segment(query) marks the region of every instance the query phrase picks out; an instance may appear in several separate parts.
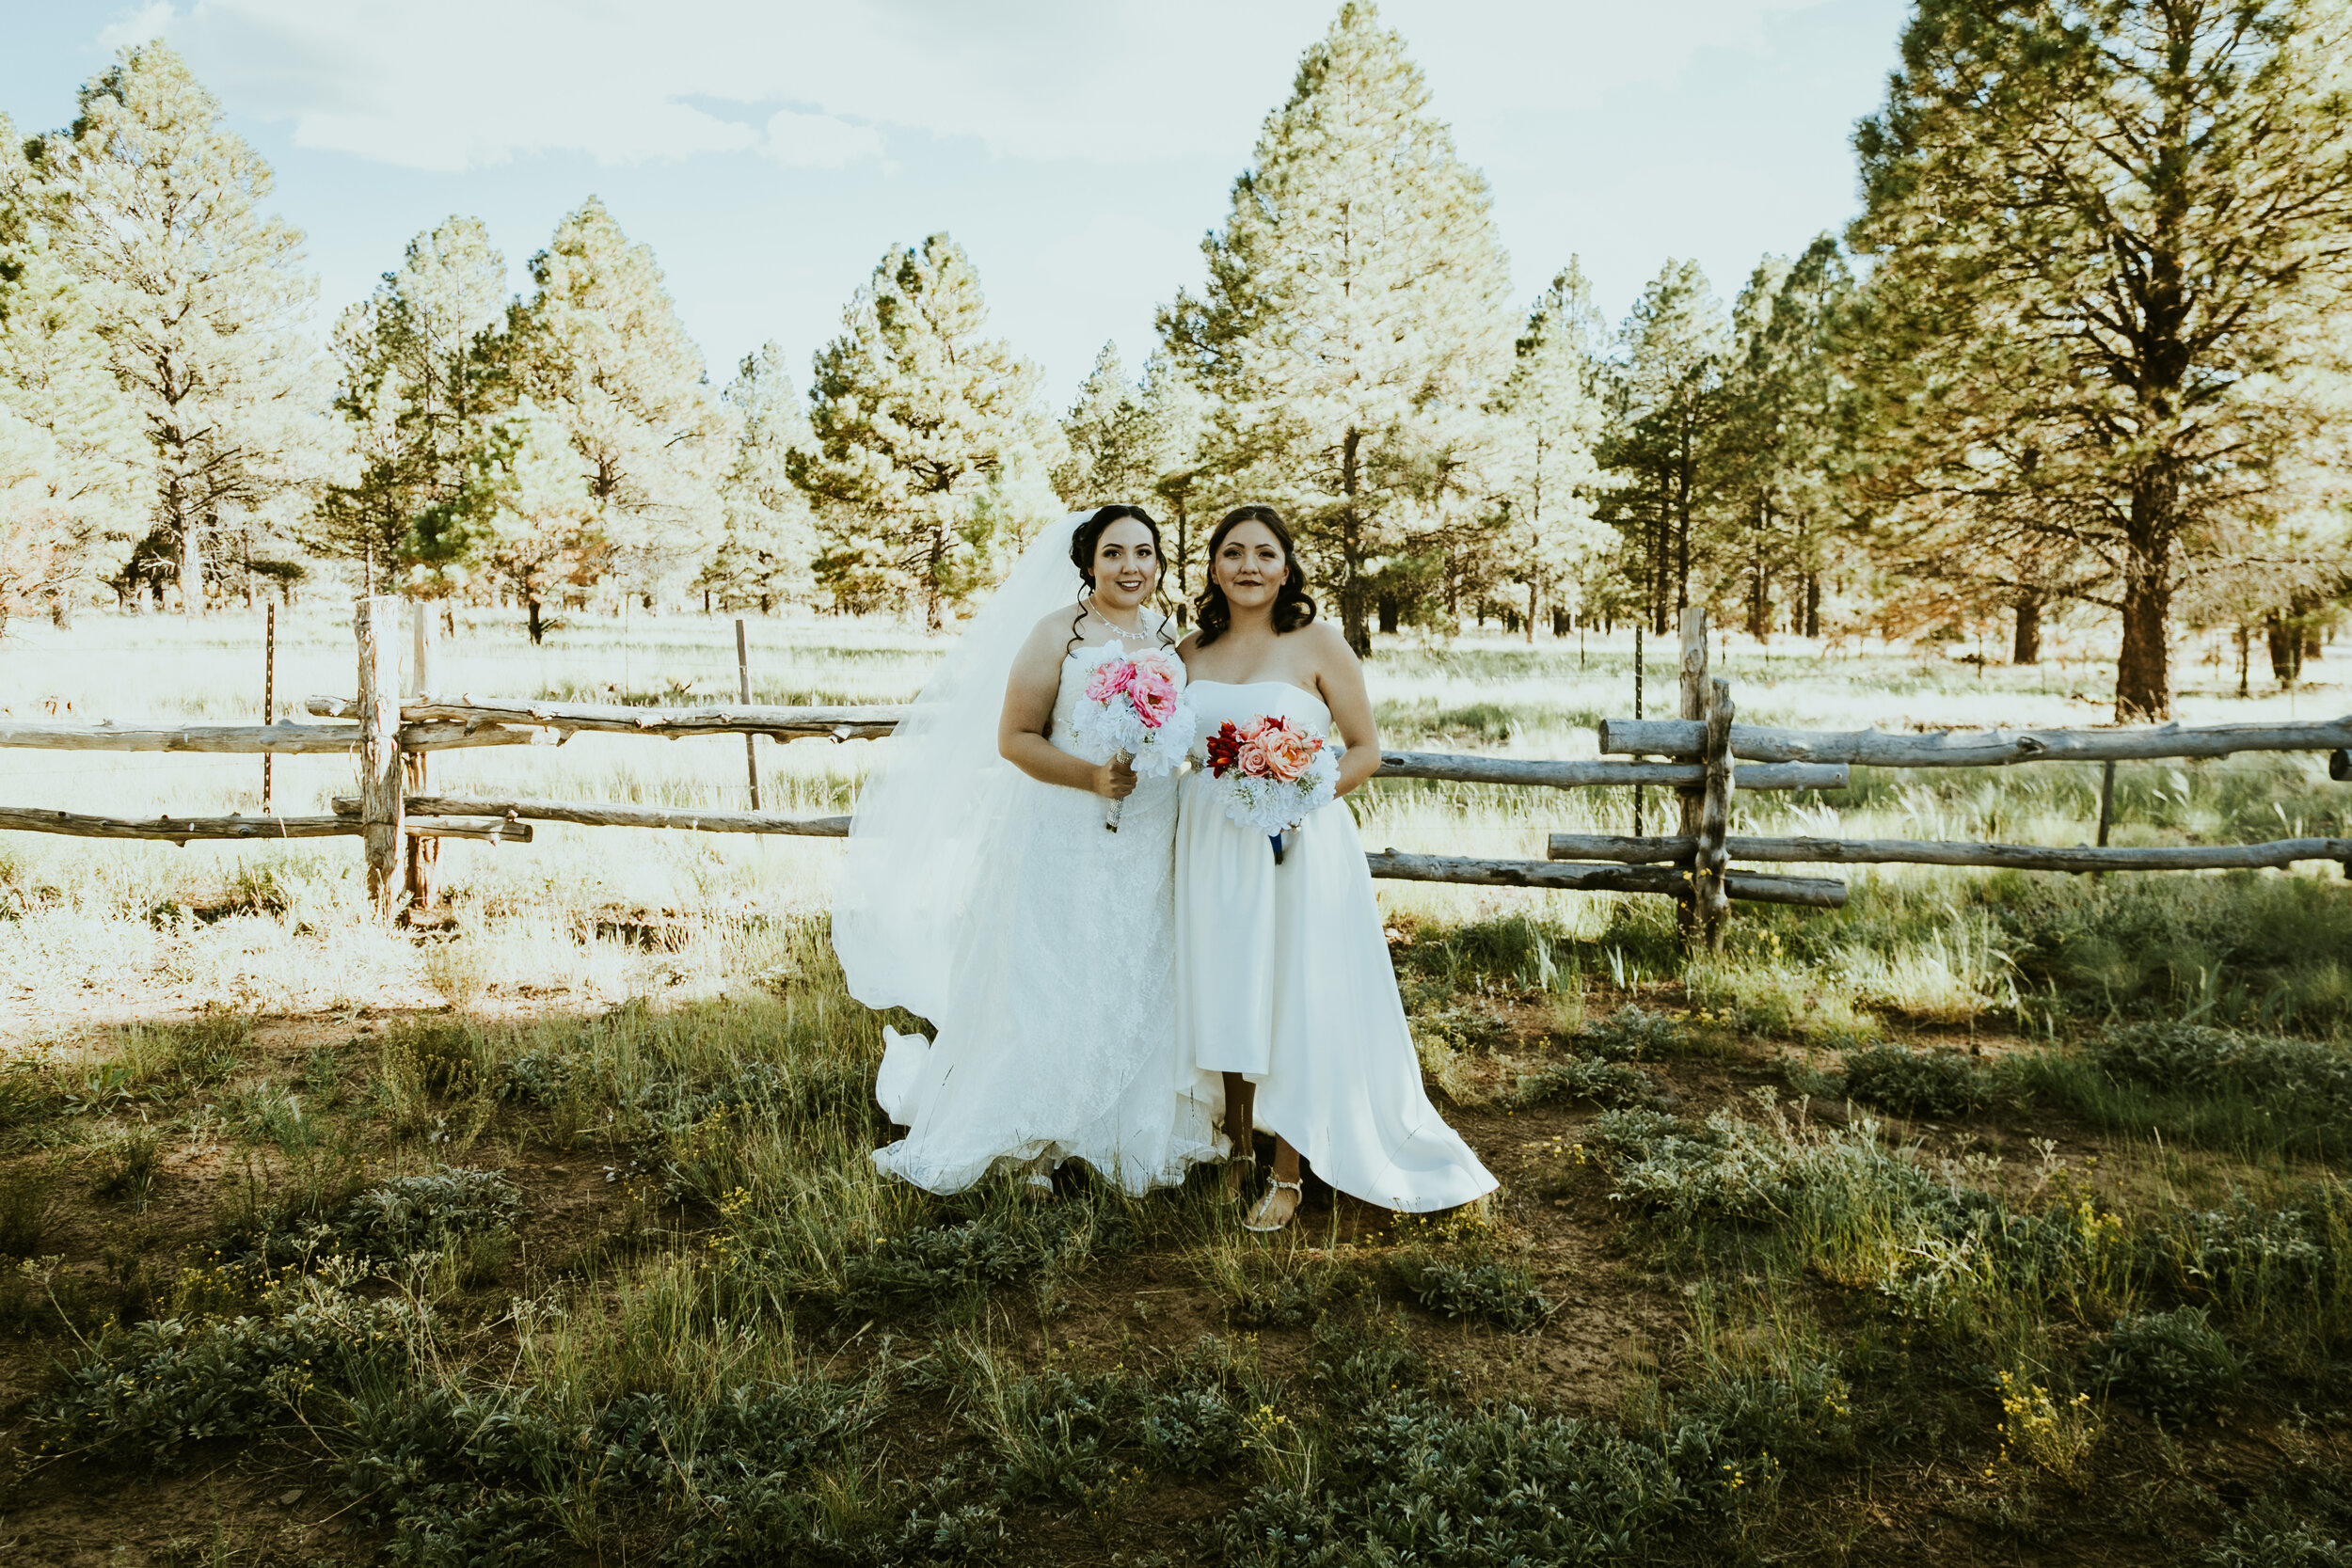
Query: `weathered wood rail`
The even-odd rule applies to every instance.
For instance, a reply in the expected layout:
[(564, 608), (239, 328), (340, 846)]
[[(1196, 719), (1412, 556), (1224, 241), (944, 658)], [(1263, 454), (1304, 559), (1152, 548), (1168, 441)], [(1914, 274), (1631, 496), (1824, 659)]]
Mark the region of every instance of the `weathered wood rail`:
[[(1947, 768), (2226, 756), (2248, 752), (2328, 752), (2330, 777), (2352, 779), (2352, 717), (2280, 723), (1963, 732), (1804, 731), (1738, 723), (1728, 682), (1708, 677), (1706, 613), (1692, 609), (1681, 616), (1679, 719), (1607, 721), (1599, 726), (1602, 759), (1553, 760), (1383, 750), (1377, 778), (1522, 787), (1668, 787), (1679, 796), (1680, 832), (1658, 836), (1552, 833), (1541, 862), (1378, 851), (1366, 857), (1373, 876), (1395, 879), (1666, 895), (1682, 905), (1684, 932), (1693, 942), (1719, 943), (1731, 900), (1835, 909), (1847, 897), (1842, 881), (1733, 869), (1731, 863), (1908, 863), (2075, 873), (2262, 868), (2336, 860), (2352, 875), (2352, 839), (2302, 837), (2249, 845), (2108, 847), (1742, 835), (1730, 832), (1735, 790), (1834, 791), (1850, 787), (1851, 768)], [(412, 696), (396, 696), (395, 625), (403, 601), (372, 597), (355, 606), (359, 696), (308, 698), (307, 715), (338, 722), (154, 726), (0, 723), (0, 746), (87, 751), (350, 754), (358, 765), (361, 792), (333, 799), (333, 816), (123, 818), (0, 807), (0, 829), (175, 842), (362, 836), (373, 895), (389, 912), (400, 893), (403, 847), (453, 836), (527, 844), (532, 822), (828, 838), (847, 836), (850, 816), (722, 810), (445, 794), (427, 789), (423, 752), (482, 746), (560, 745), (580, 732), (673, 739), (720, 736), (841, 741), (889, 736), (906, 710), (895, 705), (641, 707), (430, 692), (430, 638), (418, 621)], [(430, 896), (430, 848), (409, 854), (405, 891), (420, 903)]]
[[(1727, 857), (1742, 861), (1834, 863), (1911, 863), (2077, 873), (2280, 868), (2305, 862), (2352, 862), (2352, 839), (2307, 837), (2244, 845), (2119, 847), (2068, 847), (1803, 837), (1733, 837), (1724, 840)], [(1633, 864), (1677, 862), (1696, 852), (1696, 839), (1679, 836), (1657, 836), (1636, 839), (1607, 835), (1555, 833), (1549, 836), (1549, 852), (1554, 861), (1601, 860)]]
[[(267, 841), (360, 835), (364, 828), (355, 816), (194, 816), (164, 815), (153, 818), (122, 818), (40, 809), (0, 808), (0, 830), (50, 832), (84, 837), (174, 842), (182, 845), (194, 840)], [(460, 821), (436, 815), (405, 818), (402, 828), (406, 835), (421, 837), (467, 837), (490, 841), (531, 842), (532, 829), (496, 817), (479, 821)]]

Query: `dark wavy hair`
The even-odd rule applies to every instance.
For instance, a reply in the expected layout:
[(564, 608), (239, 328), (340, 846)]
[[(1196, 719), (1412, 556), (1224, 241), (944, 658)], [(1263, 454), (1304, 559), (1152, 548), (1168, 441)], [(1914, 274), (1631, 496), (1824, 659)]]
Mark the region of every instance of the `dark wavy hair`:
[[(1071, 636), (1065, 649), (1065, 657), (1080, 640), (1080, 629), (1096, 585), (1092, 568), (1101, 537), (1109, 525), (1120, 520), (1135, 520), (1146, 528), (1151, 536), (1155, 559), (1165, 560), (1159, 526), (1146, 511), (1136, 505), (1118, 503), (1100, 507), (1073, 531), (1070, 555), (1085, 584), (1086, 590), (1073, 622)], [(1164, 643), (1170, 642), (1163, 626), (1161, 636)]]
[(1258, 522), (1272, 532), (1282, 550), (1288, 572), (1272, 607), (1272, 623), (1277, 635), (1295, 631), (1311, 623), (1319, 612), (1315, 602), (1307, 592), (1307, 576), (1298, 561), (1293, 536), (1279, 513), (1269, 506), (1252, 504), (1236, 508), (1220, 520), (1208, 540), (1205, 553), (1206, 585), (1196, 602), (1198, 646), (1205, 648), (1232, 627), (1231, 608), (1216, 577), (1216, 561), (1224, 540), (1234, 529), (1246, 523)]

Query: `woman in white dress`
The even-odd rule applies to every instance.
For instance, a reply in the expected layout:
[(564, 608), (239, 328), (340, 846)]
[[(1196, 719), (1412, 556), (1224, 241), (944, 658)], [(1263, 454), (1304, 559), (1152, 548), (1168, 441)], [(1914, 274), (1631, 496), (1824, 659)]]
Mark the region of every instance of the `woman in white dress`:
[[(834, 905), (833, 939), (852, 995), (872, 1007), (904, 1006), (934, 1026), (933, 1038), (887, 1031), (876, 1099), (907, 1134), (873, 1155), (879, 1166), (933, 1193), (957, 1193), (996, 1171), (1020, 1172), (1041, 1186), (1060, 1161), (1080, 1159), (1133, 1194), (1181, 1180), (1191, 1164), (1218, 1157), (1215, 1081), (1178, 1058), (1173, 1025), (1171, 844), (1177, 781), (1078, 755), (1070, 720), (1089, 672), (1106, 656), (1170, 645), (1166, 621), (1147, 608), (1161, 575), (1156, 524), (1138, 508), (1116, 506), (1073, 515), (1034, 542), (900, 722), (882, 772), (861, 790)], [(1104, 828), (1109, 800), (1122, 801), (1117, 832)]]
[[(1348, 807), (1334, 800), (1287, 833), (1279, 864), (1264, 832), (1232, 822), (1197, 771), (1186, 780), (1176, 839), (1177, 1010), (1181, 1048), (1201, 1070), (1223, 1074), (1226, 1129), (1237, 1154), (1246, 1152), (1253, 1127), (1275, 1134), (1274, 1180), (1245, 1223), (1254, 1230), (1287, 1225), (1302, 1195), (1300, 1156), (1333, 1188), (1387, 1209), (1423, 1212), (1470, 1203), (1498, 1183), (1429, 1102), (1397, 988), (1360, 841)], [(1378, 770), (1379, 742), (1360, 664), (1337, 631), (1318, 623), (1288, 531), (1273, 509), (1251, 505), (1230, 514), (1212, 534), (1198, 628), (1180, 647), (1200, 734), (1275, 714), (1344, 743), (1336, 790), (1344, 796)]]

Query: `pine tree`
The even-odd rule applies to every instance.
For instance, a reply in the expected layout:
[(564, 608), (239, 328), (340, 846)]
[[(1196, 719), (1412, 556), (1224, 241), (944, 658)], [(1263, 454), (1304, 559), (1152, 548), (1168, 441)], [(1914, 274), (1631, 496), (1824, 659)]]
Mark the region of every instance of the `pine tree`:
[(631, 244), (598, 198), (561, 221), (548, 247), (531, 260), (535, 296), (515, 310), (502, 350), (516, 391), (564, 429), (596, 515), (593, 541), (581, 544), (596, 559), (580, 562), (582, 576), (616, 575), (624, 591), (641, 594), (648, 607), (719, 544), (725, 525), (718, 482), (737, 455), (730, 416), (707, 380), (701, 353), (679, 322), (650, 248)]
[(1120, 502), (1136, 503), (1148, 495), (1159, 477), (1164, 437), (1143, 388), (1128, 379), (1115, 341), (1105, 341), (1061, 426), (1071, 454), (1056, 475), (1056, 487), (1067, 504), (1081, 509)]
[(17, 139), (6, 116), (0, 114), (0, 631), (9, 616), (46, 607), (61, 625), (68, 624), (92, 552), (102, 539), (127, 543), (137, 534), (151, 460), (130, 401), (116, 385), (95, 311), (86, 293), (57, 262), (40, 225), (40, 211)]
[(1758, 263), (1733, 311), (1734, 346), (1725, 390), (1726, 414), (1719, 438), (1724, 476), (1719, 546), (1726, 596), (1745, 599), (1747, 628), (1760, 640), (1772, 628), (1775, 589), (1788, 597), (1788, 627), (1802, 635), (1818, 635), (1825, 556), (1848, 498), (1845, 435), (1851, 402), (1838, 356), (1853, 284), (1835, 239), (1819, 236), (1793, 263), (1770, 256)]
[(1581, 609), (1580, 590), (1592, 560), (1606, 548), (1607, 531), (1596, 519), (1597, 446), (1602, 429), (1604, 372), (1599, 319), (1579, 263), (1574, 257), (1538, 298), (1517, 346), (1516, 362), (1497, 404), (1502, 417), (1509, 574), (1526, 592), (1525, 625), (1531, 642), (1543, 605), (1549, 599), (1556, 626), (1572, 609)]
[(550, 626), (544, 610), (564, 585), (590, 586), (607, 560), (601, 529), (605, 510), (592, 494), (568, 422), (525, 401), (481, 423), (468, 445), (458, 483), (452, 494), (429, 505), (417, 516), (405, 548), (417, 562), (435, 572), (485, 579), (513, 592), (525, 607), (529, 640), (539, 646)]
[(2352, 16), (2321, 0), (2056, 0), (2031, 5), (1978, 0), (1917, 0), (1883, 107), (1856, 133), (1866, 203), (1851, 243), (1877, 259), (1870, 289), (1897, 466), (1912, 489), (1964, 524), (2023, 510), (2119, 565), (2105, 597), (2122, 623), (2115, 701), (2119, 721), (2169, 713), (2171, 602), (2185, 574), (2233, 518), (2262, 509), (2269, 467), (2324, 417), (2303, 367), (2312, 322), (2342, 308), (2352, 286)]
[(1045, 483), (1058, 441), (1036, 403), (1038, 371), (1002, 340), (985, 338), (987, 309), (977, 271), (961, 248), (943, 232), (914, 247), (888, 251), (844, 311), (844, 332), (817, 355), (810, 404), (815, 450), (791, 456), (790, 475), (816, 504), (828, 546), (817, 562), (817, 577), (843, 609), (873, 609), (895, 600), (918, 602), (931, 630), (943, 626), (945, 608), (988, 581), (1002, 552), (1052, 504)]
[(373, 295), (344, 311), (333, 337), (341, 373), (335, 407), (343, 415), (357, 471), (349, 482), (326, 484), (303, 531), (304, 543), (315, 552), (361, 562), (368, 589), (416, 561), (411, 534), (421, 513), (453, 500), (465, 482), (473, 450), (499, 401), (496, 357), (479, 341), (501, 324), (506, 311), (505, 263), (478, 219), (454, 216), (410, 242), (401, 268), (386, 274)]
[(1725, 415), (1724, 371), (1733, 348), (1729, 324), (1702, 269), (1693, 261), (1669, 261), (1643, 293), (1618, 333), (1622, 366), (1612, 388), (1612, 421), (1597, 456), (1619, 482), (1608, 491), (1602, 513), (1626, 536), (1629, 567), (1655, 633), (1665, 633), (1672, 611), (1690, 604), (1692, 537), (1713, 500), (1718, 476), (1714, 440)]
[(35, 145), (37, 167), (60, 260), (94, 305), (114, 374), (139, 409), (154, 456), (153, 546), (176, 553), (184, 610), (195, 615), (204, 608), (204, 538), (229, 513), (260, 509), (310, 474), (319, 460), (310, 413), (320, 400), (319, 364), (298, 329), (315, 285), (299, 268), (300, 232), (259, 211), (274, 184), (268, 165), (223, 124), (219, 106), (169, 47), (157, 42), (123, 51), (116, 65), (83, 87), (73, 126)]
[(727, 604), (755, 603), (766, 613), (777, 600), (804, 599), (813, 586), (812, 564), (818, 548), (808, 499), (789, 479), (790, 454), (814, 447), (804, 405), (793, 387), (782, 347), (772, 341), (743, 359), (723, 398), (738, 425), (734, 461), (720, 485), (725, 515), (725, 535), (698, 582)]
[(1213, 402), (1222, 458), (1289, 513), (1336, 594), (1343, 627), (1353, 647), (1369, 651), (1370, 580), (1381, 556), (1406, 547), (1416, 531), (1437, 528), (1464, 493), (1463, 479), (1491, 435), (1485, 407), (1511, 363), (1507, 267), (1493, 231), (1485, 180), (1462, 163), (1402, 40), (1365, 0), (1352, 0), (1301, 61), (1289, 100), (1264, 122), (1249, 168), (1234, 182), (1226, 227), (1202, 242), (1210, 278), (1200, 297), (1183, 294), (1163, 315), (1163, 331)]

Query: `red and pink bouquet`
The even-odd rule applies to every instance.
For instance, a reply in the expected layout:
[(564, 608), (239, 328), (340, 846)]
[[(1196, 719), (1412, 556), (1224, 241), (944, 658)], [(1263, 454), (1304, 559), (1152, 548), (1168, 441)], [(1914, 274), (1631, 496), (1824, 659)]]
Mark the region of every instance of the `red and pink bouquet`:
[(1220, 800), (1229, 816), (1238, 824), (1267, 834), (1278, 864), (1283, 857), (1282, 834), (1335, 798), (1338, 770), (1335, 749), (1284, 717), (1270, 714), (1239, 725), (1228, 721), (1205, 740), (1210, 787)]
[[(1087, 680), (1071, 726), (1081, 752), (1102, 762), (1122, 757), (1141, 776), (1168, 775), (1180, 767), (1195, 735), (1196, 719), (1183, 700), (1184, 673), (1172, 653), (1155, 649), (1131, 654), (1106, 643)], [(1122, 801), (1110, 801), (1105, 813), (1105, 829), (1117, 832)]]

